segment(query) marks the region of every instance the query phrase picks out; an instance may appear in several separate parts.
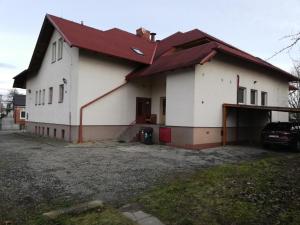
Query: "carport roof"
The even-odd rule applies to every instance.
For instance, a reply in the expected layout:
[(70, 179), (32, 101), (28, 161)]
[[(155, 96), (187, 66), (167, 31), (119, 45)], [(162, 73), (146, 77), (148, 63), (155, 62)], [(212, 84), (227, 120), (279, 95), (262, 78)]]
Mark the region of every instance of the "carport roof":
[(229, 104), (225, 103), (224, 105), (223, 103), (223, 107), (228, 108), (245, 109), (262, 110), (267, 111), (271, 111), (288, 112), (299, 112), (300, 114), (300, 108), (281, 107), (275, 106), (262, 106), (254, 105), (236, 104)]

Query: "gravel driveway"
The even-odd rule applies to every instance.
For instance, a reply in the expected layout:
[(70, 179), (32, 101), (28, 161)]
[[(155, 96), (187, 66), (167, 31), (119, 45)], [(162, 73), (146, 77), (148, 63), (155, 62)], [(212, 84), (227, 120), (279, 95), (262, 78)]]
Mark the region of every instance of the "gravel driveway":
[(128, 200), (148, 188), (165, 180), (169, 177), (179, 173), (187, 173), (196, 169), (224, 163), (232, 163), (262, 157), (267, 153), (259, 148), (231, 146), (197, 151), (192, 151), (156, 145), (148, 146), (136, 143), (100, 142), (92, 144), (85, 144), (80, 146), (43, 138), (37, 138), (24, 133), (0, 132), (0, 221), (14, 216), (18, 216), (26, 209), (39, 207), (39, 205), (57, 201), (76, 202), (98, 199), (117, 205), (124, 204)]

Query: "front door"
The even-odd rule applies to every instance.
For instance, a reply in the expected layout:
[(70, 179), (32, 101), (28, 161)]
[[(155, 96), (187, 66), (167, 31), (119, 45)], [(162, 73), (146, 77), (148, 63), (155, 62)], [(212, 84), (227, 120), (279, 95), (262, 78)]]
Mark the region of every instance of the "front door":
[(136, 97), (136, 123), (146, 123), (148, 118), (148, 120), (149, 120), (151, 116), (151, 99), (149, 98), (142, 98), (138, 97), (137, 99)]

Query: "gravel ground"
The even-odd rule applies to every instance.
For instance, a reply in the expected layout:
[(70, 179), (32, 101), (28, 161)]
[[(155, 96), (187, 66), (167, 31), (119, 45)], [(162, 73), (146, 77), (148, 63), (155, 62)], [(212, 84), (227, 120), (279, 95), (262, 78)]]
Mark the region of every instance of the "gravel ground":
[(233, 163), (263, 157), (268, 153), (261, 149), (252, 147), (230, 146), (197, 151), (193, 151), (157, 145), (148, 146), (136, 143), (120, 143), (111, 141), (76, 145), (44, 138), (37, 138), (24, 133), (0, 132), (0, 221), (8, 218), (20, 216), (26, 210), (57, 201), (78, 202), (99, 199), (119, 206), (148, 188), (163, 181), (174, 174), (183, 174), (197, 169), (224, 163)]

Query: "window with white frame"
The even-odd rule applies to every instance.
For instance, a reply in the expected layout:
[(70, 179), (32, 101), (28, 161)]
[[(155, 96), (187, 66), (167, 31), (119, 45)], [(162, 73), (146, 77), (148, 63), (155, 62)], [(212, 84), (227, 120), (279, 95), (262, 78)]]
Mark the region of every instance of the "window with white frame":
[(59, 101), (57, 102), (62, 103), (64, 99), (64, 84), (60, 84), (62, 85), (59, 85)]
[(46, 104), (45, 103), (45, 89), (43, 89), (42, 96), (42, 105)]
[(36, 91), (35, 94), (35, 105), (39, 104), (38, 103), (38, 91)]
[(56, 60), (56, 42), (53, 42), (52, 45), (52, 62), (53, 64)]
[(63, 40), (61, 37), (58, 41), (58, 60), (62, 59), (63, 51)]
[(267, 104), (268, 97), (268, 93), (263, 91), (261, 93), (261, 104), (262, 106), (266, 106)]
[(48, 100), (48, 104), (52, 104), (53, 98), (53, 87), (50, 87), (49, 90)]
[(41, 90), (39, 90), (39, 95), (38, 104), (41, 105)]
[(257, 103), (257, 90), (253, 89), (251, 89), (250, 92), (250, 104), (256, 105)]
[(246, 88), (244, 87), (239, 87), (238, 90), (238, 95), (237, 97), (238, 103), (245, 104), (246, 104)]
[(20, 113), (20, 119), (25, 119), (26, 118), (26, 114), (25, 110), (21, 110)]

